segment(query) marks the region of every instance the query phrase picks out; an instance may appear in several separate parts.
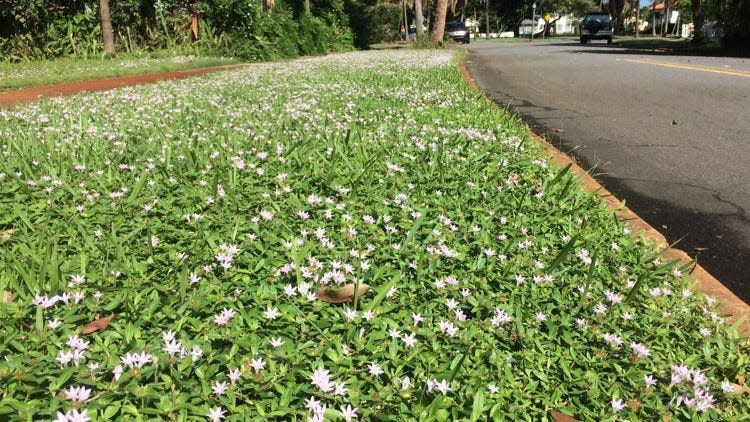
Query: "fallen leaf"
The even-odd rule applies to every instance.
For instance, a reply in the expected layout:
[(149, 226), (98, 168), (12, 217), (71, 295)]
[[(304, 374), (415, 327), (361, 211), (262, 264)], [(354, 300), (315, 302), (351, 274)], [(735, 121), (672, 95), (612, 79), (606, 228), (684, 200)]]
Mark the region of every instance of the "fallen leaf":
[[(351, 283), (334, 289), (326, 286), (321, 286), (316, 293), (317, 298), (322, 301), (329, 303), (335, 303), (335, 304), (353, 301), (356, 284)], [(364, 283), (360, 283), (357, 292), (357, 297), (360, 298), (369, 290), (370, 286)]]
[(567, 415), (555, 410), (550, 410), (550, 414), (552, 418), (555, 422), (578, 422), (576, 419), (568, 415)]
[(86, 334), (92, 333), (98, 330), (105, 330), (116, 315), (112, 314), (108, 316), (96, 319), (82, 328), (81, 333)]
[(745, 383), (746, 377), (744, 373), (742, 373), (738, 375), (737, 380), (737, 384), (742, 385), (746, 384)]
[(734, 384), (732, 382), (733, 392), (733, 393), (740, 394), (746, 394), (750, 395), (750, 388), (742, 385)]
[(13, 301), (14, 297), (9, 291), (5, 291), (4, 289), (2, 296), (2, 303), (9, 303)]
[(1, 232), (0, 233), (0, 240), (4, 241), (8, 241), (12, 238), (15, 231), (15, 229), (11, 228), (12, 229), (7, 229)]

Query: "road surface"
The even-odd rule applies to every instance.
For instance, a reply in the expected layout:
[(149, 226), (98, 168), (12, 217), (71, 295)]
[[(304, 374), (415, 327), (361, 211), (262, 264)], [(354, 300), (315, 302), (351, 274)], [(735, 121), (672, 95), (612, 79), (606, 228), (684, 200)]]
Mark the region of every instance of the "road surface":
[(585, 169), (592, 168), (602, 184), (645, 220), (695, 259), (746, 303), (750, 303), (750, 201), (750, 59), (676, 56), (628, 50), (595, 42), (585, 45), (570, 41), (535, 42), (506, 43), (482, 41), (469, 45), (468, 68), (480, 88), (500, 106), (509, 106), (525, 117), (533, 128), (560, 149), (575, 156)]

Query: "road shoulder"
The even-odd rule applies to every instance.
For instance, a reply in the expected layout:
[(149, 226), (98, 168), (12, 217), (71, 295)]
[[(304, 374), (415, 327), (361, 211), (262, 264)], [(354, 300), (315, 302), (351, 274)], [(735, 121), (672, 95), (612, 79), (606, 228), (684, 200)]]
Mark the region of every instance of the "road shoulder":
[[(663, 257), (668, 260), (675, 260), (684, 265), (693, 265), (690, 277), (695, 283), (697, 290), (706, 295), (714, 297), (719, 302), (718, 311), (727, 316), (729, 324), (737, 324), (736, 328), (741, 337), (750, 338), (750, 306), (741, 300), (700, 265), (696, 263), (684, 251), (670, 246), (663, 235), (628, 208), (618, 199), (572, 159), (557, 149), (540, 136), (527, 127), (527, 131), (533, 139), (543, 146), (554, 164), (561, 168), (570, 165), (573, 173), (577, 175), (582, 184), (585, 191), (597, 194), (605, 203), (608, 208), (617, 214), (618, 218), (629, 223), (634, 230), (634, 236), (643, 237), (663, 248)], [(466, 65), (465, 56), (460, 63), (460, 69), (464, 80), (471, 89), (477, 92), (482, 92), (470, 74)], [(494, 106), (497, 105), (484, 95), (488, 102)]]

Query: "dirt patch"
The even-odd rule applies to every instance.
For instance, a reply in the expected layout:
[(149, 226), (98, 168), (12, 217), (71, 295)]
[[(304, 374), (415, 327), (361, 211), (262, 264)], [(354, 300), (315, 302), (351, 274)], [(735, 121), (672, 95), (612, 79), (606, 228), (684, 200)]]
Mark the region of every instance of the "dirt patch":
[(174, 79), (181, 79), (238, 68), (246, 65), (239, 64), (186, 70), (139, 75), (97, 80), (68, 83), (27, 88), (3, 92), (0, 92), (0, 107), (10, 107), (39, 100), (41, 98), (50, 98), (75, 94), (86, 91), (90, 92), (108, 90), (120, 87), (145, 84)]

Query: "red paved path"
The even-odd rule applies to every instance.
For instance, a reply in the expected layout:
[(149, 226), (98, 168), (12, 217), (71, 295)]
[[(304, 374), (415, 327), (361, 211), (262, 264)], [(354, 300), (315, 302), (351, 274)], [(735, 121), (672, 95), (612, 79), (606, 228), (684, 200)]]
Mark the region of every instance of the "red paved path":
[(216, 72), (222, 71), (244, 66), (240, 64), (195, 69), (139, 75), (108, 79), (95, 80), (25, 88), (10, 91), (0, 92), (0, 107), (11, 107), (16, 105), (35, 101), (41, 98), (50, 98), (59, 96), (70, 95), (84, 91), (102, 91), (124, 86), (129, 86), (143, 84), (172, 79), (181, 79)]

